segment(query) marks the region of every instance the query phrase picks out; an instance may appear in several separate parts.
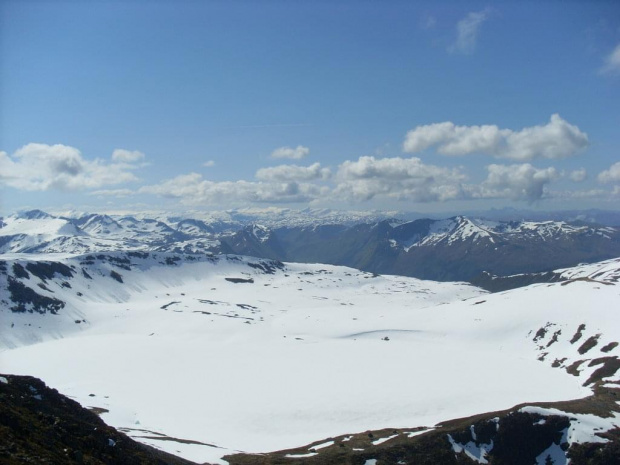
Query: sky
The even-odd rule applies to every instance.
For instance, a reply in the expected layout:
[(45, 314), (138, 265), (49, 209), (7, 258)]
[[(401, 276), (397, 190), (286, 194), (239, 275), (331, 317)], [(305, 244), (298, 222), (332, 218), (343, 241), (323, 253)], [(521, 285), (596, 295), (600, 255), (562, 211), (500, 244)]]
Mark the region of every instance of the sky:
[(433, 2), (383, 1), (0, 1), (0, 216), (22, 209), (109, 211), (116, 209), (217, 210), (252, 207), (364, 209), (433, 212), (511, 207), (550, 210), (598, 208), (620, 210), (620, 1)]

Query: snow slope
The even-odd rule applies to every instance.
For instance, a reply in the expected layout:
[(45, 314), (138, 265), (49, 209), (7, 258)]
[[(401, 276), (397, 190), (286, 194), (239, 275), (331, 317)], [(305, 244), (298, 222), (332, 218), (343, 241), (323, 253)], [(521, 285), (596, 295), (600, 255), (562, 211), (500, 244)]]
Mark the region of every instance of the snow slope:
[[(575, 376), (563, 369), (577, 361), (617, 355), (617, 347), (601, 352), (620, 337), (617, 311), (620, 292), (616, 282), (620, 260), (564, 271), (582, 279), (550, 285), (537, 285), (492, 295), (463, 283), (437, 283), (393, 276), (380, 276), (336, 266), (288, 264), (234, 256), (198, 257), (156, 253), (66, 257), (55, 260), (67, 266), (50, 278), (43, 263), (52, 263), (52, 256), (24, 255), (6, 256), (0, 284), (4, 296), (11, 280), (66, 304), (54, 314), (32, 304), (23, 304), (33, 312), (13, 313), (14, 299), (3, 298), (0, 361), (4, 371), (37, 376), (84, 405), (105, 408), (104, 420), (139, 440), (196, 461), (215, 461), (234, 451), (259, 452), (293, 447), (323, 438), (370, 429), (428, 426), (447, 419), (507, 408), (522, 402), (566, 400), (588, 395), (591, 388), (583, 385), (597, 368), (582, 362)], [(597, 343), (582, 353), (583, 342), (596, 336)], [(580, 332), (578, 342), (570, 342)]]

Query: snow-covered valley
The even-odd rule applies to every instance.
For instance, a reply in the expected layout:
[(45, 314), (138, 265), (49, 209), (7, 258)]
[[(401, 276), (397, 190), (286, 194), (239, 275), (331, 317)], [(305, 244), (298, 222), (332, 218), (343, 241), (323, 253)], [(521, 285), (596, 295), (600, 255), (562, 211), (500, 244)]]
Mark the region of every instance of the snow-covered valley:
[[(258, 452), (291, 448), (320, 439), (372, 429), (432, 426), (442, 421), (511, 407), (524, 402), (558, 401), (585, 397), (591, 393), (593, 375), (601, 364), (587, 362), (602, 357), (615, 357), (620, 334), (618, 316), (620, 260), (613, 260), (564, 270), (567, 282), (535, 285), (492, 295), (465, 283), (441, 283), (394, 276), (381, 276), (329, 265), (288, 264), (236, 256), (192, 256), (161, 253), (119, 253), (87, 256), (28, 254), (5, 255), (0, 276), (2, 325), (0, 363), (4, 372), (37, 376), (83, 405), (102, 409), (102, 419), (138, 440), (192, 460), (214, 462), (235, 451)], [(619, 380), (614, 374), (604, 379), (608, 384)]]

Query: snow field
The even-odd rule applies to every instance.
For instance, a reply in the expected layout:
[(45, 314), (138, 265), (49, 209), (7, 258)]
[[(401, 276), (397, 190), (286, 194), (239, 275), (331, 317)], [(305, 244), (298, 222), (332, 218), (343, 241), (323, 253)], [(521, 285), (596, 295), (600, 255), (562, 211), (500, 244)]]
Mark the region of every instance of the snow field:
[[(92, 281), (77, 272), (69, 288), (52, 288), (68, 304), (58, 315), (16, 314), (2, 308), (2, 320), (16, 323), (12, 332), (3, 330), (0, 360), (4, 371), (37, 376), (84, 405), (109, 409), (102, 417), (112, 426), (125, 428), (139, 440), (195, 461), (216, 461), (233, 451), (260, 452), (294, 447), (324, 438), (371, 429), (429, 426), (448, 419), (508, 408), (522, 402), (568, 400), (590, 394), (582, 384), (596, 367), (586, 367), (578, 378), (550, 365), (554, 358), (595, 358), (606, 341), (620, 341), (620, 325), (615, 311), (620, 295), (618, 287), (582, 281), (567, 284), (537, 285), (493, 295), (462, 283), (438, 283), (391, 276), (377, 276), (342, 267), (290, 264), (270, 275), (248, 265), (253, 259), (226, 259), (165, 266), (152, 257), (138, 262), (131, 271), (115, 268), (123, 277), (123, 284), (109, 278), (109, 263), (88, 266)], [(557, 341), (544, 350), (550, 353), (541, 364), (536, 332), (549, 323), (553, 324), (542, 339), (547, 345), (554, 331), (563, 330)], [(146, 434), (142, 430), (198, 441), (205, 445), (137, 438)], [(601, 343), (582, 356), (576, 351), (581, 342), (600, 332)], [(568, 342), (582, 322), (587, 325), (580, 343)], [(225, 278), (253, 279), (254, 283), (232, 283)], [(79, 259), (65, 259), (65, 263), (79, 263)]]

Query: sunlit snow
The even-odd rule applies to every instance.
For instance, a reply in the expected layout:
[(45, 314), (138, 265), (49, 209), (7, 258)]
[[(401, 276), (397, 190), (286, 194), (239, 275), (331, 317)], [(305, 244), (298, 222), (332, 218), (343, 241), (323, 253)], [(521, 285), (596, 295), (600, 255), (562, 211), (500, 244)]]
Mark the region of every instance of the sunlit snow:
[[(579, 378), (551, 366), (554, 354), (578, 358), (577, 348), (566, 341), (587, 318), (583, 339), (599, 333), (604, 341), (620, 340), (618, 316), (608, 310), (618, 303), (618, 287), (581, 280), (567, 284), (537, 285), (492, 295), (464, 283), (439, 283), (393, 276), (377, 276), (341, 266), (289, 264), (268, 274), (261, 268), (272, 262), (234, 256), (175, 261), (172, 254), (151, 254), (146, 258), (132, 257), (130, 270), (119, 268), (109, 261), (83, 264), (84, 256), (61, 260), (76, 269), (69, 288), (48, 280), (47, 287), (68, 304), (57, 314), (12, 313), (3, 303), (2, 316), (4, 327), (0, 337), (2, 369), (9, 373), (34, 375), (85, 405), (107, 409), (103, 420), (144, 442), (195, 461), (215, 461), (235, 451), (258, 452), (292, 448), (325, 438), (372, 429), (420, 427), (453, 418), (508, 408), (521, 402), (566, 400), (589, 395), (590, 389), (581, 385), (596, 367), (585, 367)], [(539, 345), (532, 340), (537, 330), (552, 322), (543, 340), (548, 344), (556, 327), (564, 329), (557, 342), (550, 345), (548, 359), (541, 363)], [(121, 273), (123, 284), (109, 277), (112, 269)], [(11, 260), (33, 260), (33, 255), (12, 255)], [(32, 274), (29, 281), (36, 287), (37, 278)], [(82, 268), (93, 278), (85, 278)]]

